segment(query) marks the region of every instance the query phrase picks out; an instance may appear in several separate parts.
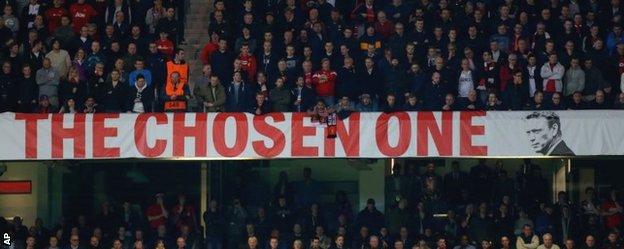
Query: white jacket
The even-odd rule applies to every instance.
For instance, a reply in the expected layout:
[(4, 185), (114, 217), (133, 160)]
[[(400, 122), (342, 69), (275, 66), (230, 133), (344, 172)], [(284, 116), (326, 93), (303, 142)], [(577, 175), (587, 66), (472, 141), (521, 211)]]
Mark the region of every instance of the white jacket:
[(557, 92), (562, 92), (563, 88), (562, 79), (564, 76), (565, 72), (565, 68), (559, 63), (557, 63), (552, 69), (549, 64), (548, 62), (541, 67), (541, 71), (540, 74), (543, 79), (543, 90), (545, 91), (549, 80), (555, 80), (555, 87)]
[(534, 235), (533, 236), (531, 239), (531, 243), (529, 244), (525, 244), (523, 240), (520, 236), (517, 237), (516, 244), (516, 249), (538, 249), (536, 248), (540, 245), (538, 236)]

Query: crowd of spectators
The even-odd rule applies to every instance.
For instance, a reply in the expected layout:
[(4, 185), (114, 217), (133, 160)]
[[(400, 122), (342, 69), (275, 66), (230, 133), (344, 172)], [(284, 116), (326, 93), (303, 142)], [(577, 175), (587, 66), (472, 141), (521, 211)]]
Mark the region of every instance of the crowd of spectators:
[[(160, 193), (155, 195), (151, 205), (136, 208), (127, 201), (118, 206), (105, 201), (93, 216), (70, 214), (48, 229), (39, 218), (30, 229), (23, 225), (21, 218), (16, 217), (10, 222), (0, 218), (0, 229), (4, 226), (13, 239), (11, 249), (167, 249), (309, 249), (477, 249), (618, 249), (622, 248), (620, 233), (624, 219), (620, 195), (613, 189), (600, 195), (590, 186), (581, 201), (572, 202), (566, 192), (560, 192), (552, 202), (548, 181), (542, 177), (541, 168), (526, 159), (516, 172), (508, 174), (501, 160), (490, 166), (482, 159), (468, 171), (462, 171), (458, 162), (453, 162), (450, 171), (444, 175), (439, 175), (434, 164), (429, 162), (422, 170), (409, 162), (406, 167), (396, 164), (391, 175), (387, 176), (385, 182), (385, 212), (378, 211), (375, 199), (369, 199), (361, 210), (356, 210), (344, 191), (333, 192), (335, 200), (321, 205), (322, 183), (314, 179), (310, 168), (304, 169), (302, 181), (290, 181), (286, 172), (281, 172), (272, 190), (267, 192), (260, 205), (249, 205), (253, 196), (241, 194), (210, 200), (206, 210), (201, 217), (197, 206), (180, 193), (173, 201)], [(201, 218), (206, 225), (200, 225)]]
[(205, 44), (197, 56), (203, 64), (202, 75), (191, 75), (182, 49), (184, 29), (184, 0), (131, 1), (127, 0), (29, 0), (25, 2), (7, 0), (0, 3), (3, 12), (0, 23), (0, 111), (60, 113), (193, 111), (220, 112), (250, 112), (256, 114), (280, 111), (321, 112), (451, 110), (541, 110), (624, 109), (624, 45), (623, 20), (624, 4), (619, 0), (347, 0), (248, 0), (214, 0)]

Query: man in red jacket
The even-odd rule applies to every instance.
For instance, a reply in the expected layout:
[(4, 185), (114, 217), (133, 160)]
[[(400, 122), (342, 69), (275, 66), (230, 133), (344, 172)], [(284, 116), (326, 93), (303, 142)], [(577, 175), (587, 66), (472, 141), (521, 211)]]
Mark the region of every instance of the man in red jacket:
[(62, 1), (60, 0), (53, 0), (53, 6), (47, 10), (45, 12), (45, 18), (46, 18), (48, 22), (47, 26), (50, 34), (54, 33), (57, 27), (61, 26), (61, 22), (62, 16), (68, 15), (68, 13), (66, 9), (62, 7)]
[(81, 28), (91, 21), (97, 14), (96, 10), (90, 5), (83, 0), (79, 0), (70, 6), (70, 14), (72, 18), (72, 25), (75, 33), (78, 34)]
[(207, 42), (201, 51), (200, 56), (201, 60), (204, 65), (210, 64), (210, 57), (212, 53), (218, 50), (219, 45), (219, 36), (216, 32), (212, 32), (211, 36), (210, 37), (210, 41)]
[(249, 45), (247, 44), (243, 44), (241, 48), (241, 50), (240, 54), (238, 58), (241, 62), (241, 66), (243, 71), (247, 73), (249, 82), (253, 82), (254, 81), (254, 77), (256, 74), (257, 69), (257, 65), (255, 57), (250, 54), (249, 51)]
[(333, 106), (335, 102), (334, 103), (335, 88), (337, 73), (330, 69), (330, 60), (326, 58), (322, 60), (322, 66), (321, 70), (316, 72), (313, 76), (313, 86), (315, 87), (317, 95), (324, 101), (327, 106)]

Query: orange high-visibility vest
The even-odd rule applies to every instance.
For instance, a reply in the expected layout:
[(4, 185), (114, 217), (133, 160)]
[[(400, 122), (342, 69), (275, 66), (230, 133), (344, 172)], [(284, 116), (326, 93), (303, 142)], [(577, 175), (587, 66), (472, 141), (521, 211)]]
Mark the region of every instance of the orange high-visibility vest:
[(176, 64), (171, 60), (166, 63), (167, 74), (166, 81), (166, 85), (169, 85), (171, 80), (171, 76), (174, 72), (178, 72), (180, 76), (180, 82), (184, 84), (188, 83), (188, 76), (189, 68), (188, 64), (184, 63), (185, 64)]

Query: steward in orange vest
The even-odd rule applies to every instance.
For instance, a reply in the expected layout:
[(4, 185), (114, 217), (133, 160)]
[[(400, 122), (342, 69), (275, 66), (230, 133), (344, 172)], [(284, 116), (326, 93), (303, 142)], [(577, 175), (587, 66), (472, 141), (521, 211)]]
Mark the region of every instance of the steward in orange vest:
[(167, 75), (166, 80), (167, 78), (165, 85), (168, 85), (171, 78), (171, 76), (174, 72), (178, 73), (180, 77), (180, 81), (187, 85), (188, 81), (189, 67), (187, 63), (185, 63), (184, 56), (185, 52), (181, 49), (178, 49), (173, 59), (174, 60), (167, 61), (166, 64)]
[(170, 77), (167, 78), (167, 82), (165, 86), (164, 97), (163, 95), (164, 103), (164, 112), (183, 112), (187, 110), (187, 102), (190, 98), (190, 89), (187, 83), (182, 81), (179, 72), (173, 72)]

